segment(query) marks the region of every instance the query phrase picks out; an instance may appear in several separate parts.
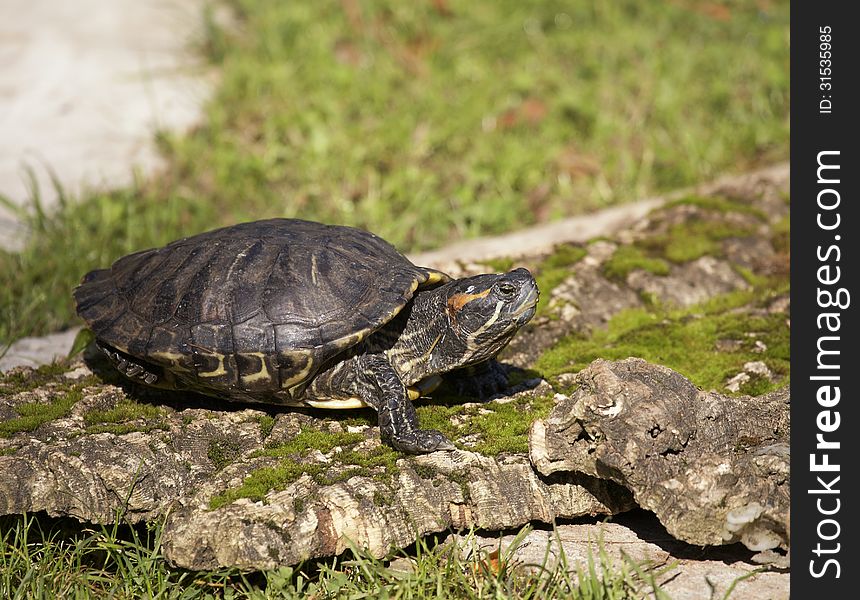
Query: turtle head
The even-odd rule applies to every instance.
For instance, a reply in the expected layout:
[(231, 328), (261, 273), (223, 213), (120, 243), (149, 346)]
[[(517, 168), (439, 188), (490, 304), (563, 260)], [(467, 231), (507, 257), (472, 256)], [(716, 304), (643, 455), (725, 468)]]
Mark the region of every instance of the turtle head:
[(445, 310), (450, 328), (466, 349), (460, 365), (474, 364), (495, 356), (510, 340), (519, 328), (529, 321), (535, 314), (539, 293), (534, 277), (525, 268), (519, 268), (504, 274), (485, 274), (453, 281), (445, 286)]

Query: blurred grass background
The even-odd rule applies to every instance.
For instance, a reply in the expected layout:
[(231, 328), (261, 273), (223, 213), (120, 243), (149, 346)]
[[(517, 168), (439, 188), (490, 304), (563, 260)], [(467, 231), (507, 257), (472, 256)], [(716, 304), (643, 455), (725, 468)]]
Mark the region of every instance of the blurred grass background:
[(769, 0), (726, 1), (678, 0), (657, 2), (613, 1), (431, 0), (356, 0), (296, 2), (273, 0), (226, 0), (234, 19), (225, 26), (207, 8), (199, 50), (219, 71), (219, 85), (198, 128), (186, 134), (160, 132), (157, 139), (169, 166), (128, 188), (64, 201), (50, 216), (40, 210), (36, 188), (28, 215), (32, 236), (22, 253), (0, 252), (0, 343), (76, 324), (70, 291), (87, 270), (108, 265), (120, 255), (237, 221), (286, 216), (359, 226), (374, 231), (406, 251), (438, 247), (453, 239), (497, 233), (634, 199), (789, 158), (789, 2)]

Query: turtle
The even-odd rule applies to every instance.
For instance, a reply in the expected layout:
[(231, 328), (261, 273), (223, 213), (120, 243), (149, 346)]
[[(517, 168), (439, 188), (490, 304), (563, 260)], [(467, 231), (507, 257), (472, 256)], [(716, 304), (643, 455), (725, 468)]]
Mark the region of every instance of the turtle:
[(163, 246), (130, 254), (115, 261), (110, 268), (89, 271), (74, 291), (77, 312), (93, 332), (95, 344), (126, 377), (152, 387), (195, 392), (230, 401), (259, 402), (283, 406), (340, 409), (371, 407), (377, 411), (381, 440), (401, 452), (416, 454), (455, 448), (439, 431), (421, 429), (412, 401), (433, 391), (445, 377), (466, 384), (466, 389), (499, 391), (506, 383), (495, 357), (535, 314), (539, 291), (533, 275), (525, 268), (456, 279), (439, 270), (415, 265), (384, 239), (361, 229), (297, 219), (277, 218), (232, 225), (180, 239)]

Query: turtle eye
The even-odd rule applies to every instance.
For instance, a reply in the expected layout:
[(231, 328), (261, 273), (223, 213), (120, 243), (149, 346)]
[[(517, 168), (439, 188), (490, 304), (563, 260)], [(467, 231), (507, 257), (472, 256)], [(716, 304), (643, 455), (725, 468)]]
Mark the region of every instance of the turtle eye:
[(508, 282), (501, 282), (498, 286), (499, 293), (505, 296), (510, 296), (514, 294), (516, 290), (516, 286)]

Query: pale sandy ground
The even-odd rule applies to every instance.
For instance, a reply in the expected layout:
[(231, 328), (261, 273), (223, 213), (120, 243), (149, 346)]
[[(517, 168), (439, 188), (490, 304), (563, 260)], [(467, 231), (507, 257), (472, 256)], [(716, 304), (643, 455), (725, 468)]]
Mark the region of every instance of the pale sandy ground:
[[(114, 187), (128, 185), (136, 168), (145, 174), (160, 165), (153, 141), (156, 130), (183, 130), (199, 120), (201, 106), (212, 88), (203, 66), (192, 50), (192, 43), (199, 38), (204, 0), (0, 0), (0, 193), (19, 205), (28, 203), (29, 194), (25, 166), (34, 168), (46, 206), (54, 205), (56, 198), (48, 171), (53, 169), (64, 188), (74, 195), (86, 187)], [(13, 213), (0, 205), (0, 248), (18, 248), (25, 232)]]

